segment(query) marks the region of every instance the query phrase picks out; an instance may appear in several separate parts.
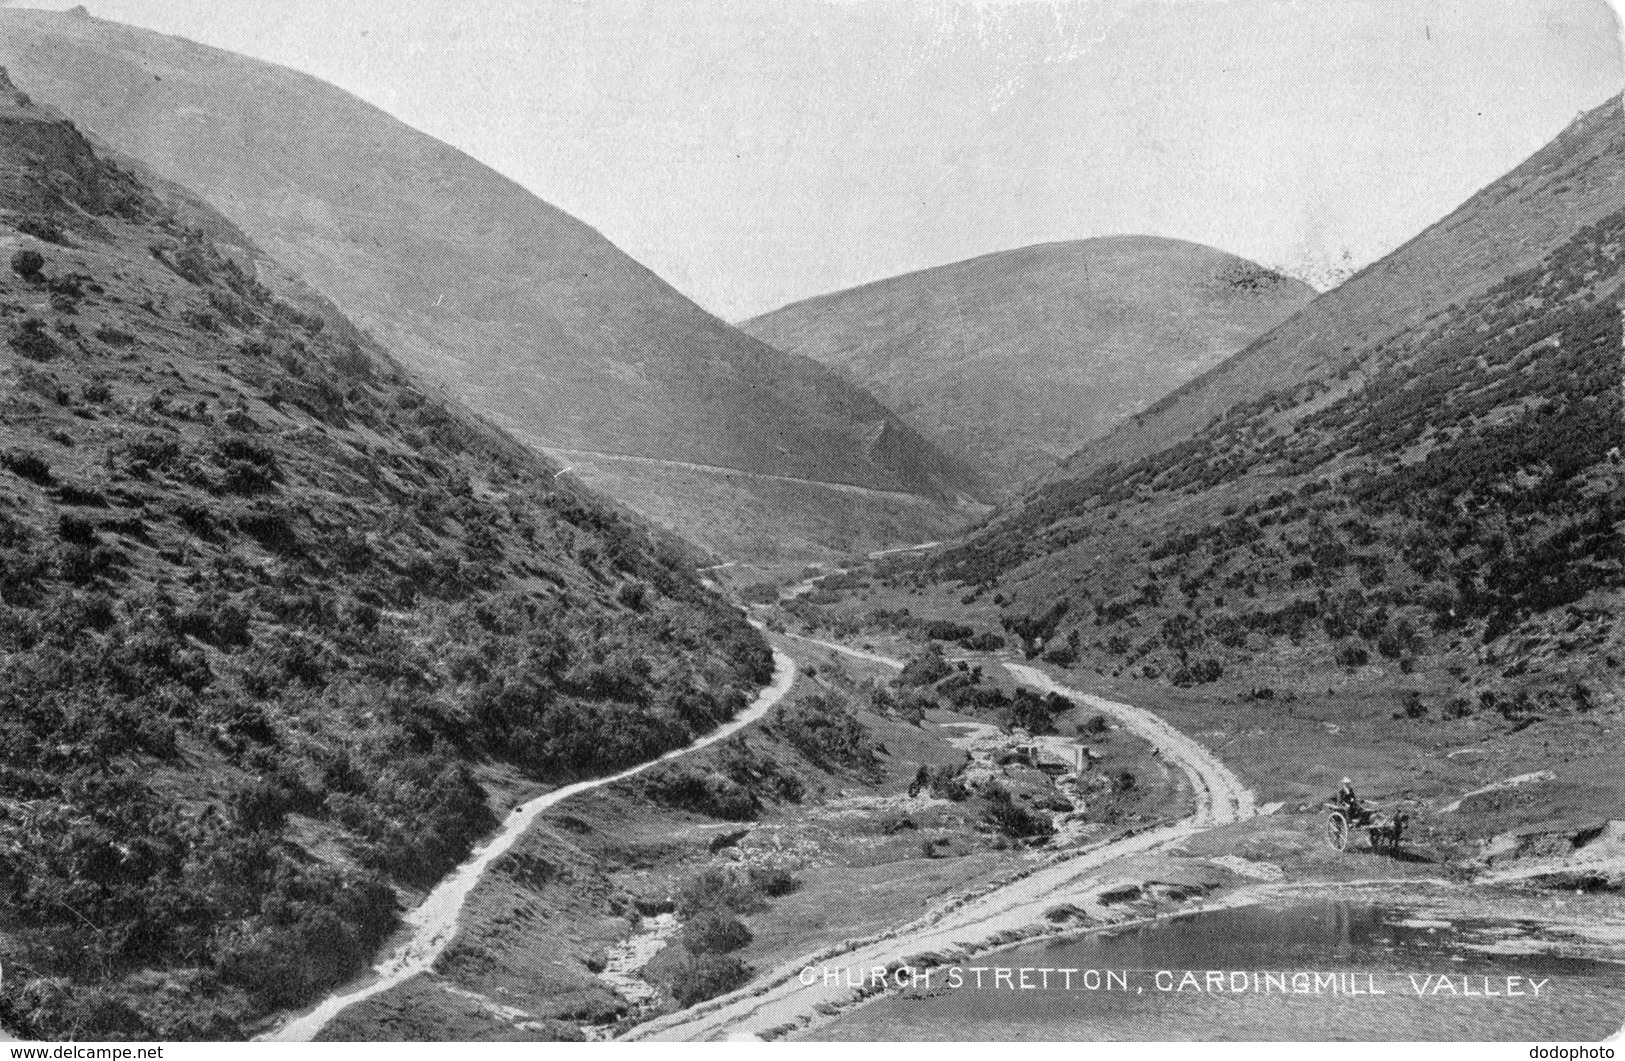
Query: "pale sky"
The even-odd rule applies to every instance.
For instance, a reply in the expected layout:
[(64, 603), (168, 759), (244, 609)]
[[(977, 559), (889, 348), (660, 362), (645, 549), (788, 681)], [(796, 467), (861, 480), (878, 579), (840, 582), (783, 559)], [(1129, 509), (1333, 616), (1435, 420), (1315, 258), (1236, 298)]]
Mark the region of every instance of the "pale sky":
[(662, 0), (87, 0), (91, 12), (290, 66), (328, 80), (481, 160), (588, 223), (704, 306), (729, 320), (881, 277), (1026, 244), (1118, 233), (1147, 233), (1196, 240), (1313, 278), (1348, 255), (1356, 266), (1380, 257), (1537, 149), (1576, 116), (1622, 88), (1621, 48), (1613, 17), (1603, 0)]

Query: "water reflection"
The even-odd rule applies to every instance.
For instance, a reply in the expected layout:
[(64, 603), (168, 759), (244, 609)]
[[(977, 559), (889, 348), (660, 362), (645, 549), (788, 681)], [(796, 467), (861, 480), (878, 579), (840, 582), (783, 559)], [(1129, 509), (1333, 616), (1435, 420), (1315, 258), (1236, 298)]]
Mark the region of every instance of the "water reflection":
[(1558, 956), (1542, 949), (1541, 926), (1524, 921), (1439, 920), (1393, 906), (1326, 899), (1276, 907), (1260, 906), (1218, 911), (989, 954), (954, 970), (937, 970), (932, 979), (833, 1022), (815, 1035), (827, 1039), (1335, 1039), (1510, 1040), (1605, 1037), (1625, 1022), (1625, 969), (1613, 963)]

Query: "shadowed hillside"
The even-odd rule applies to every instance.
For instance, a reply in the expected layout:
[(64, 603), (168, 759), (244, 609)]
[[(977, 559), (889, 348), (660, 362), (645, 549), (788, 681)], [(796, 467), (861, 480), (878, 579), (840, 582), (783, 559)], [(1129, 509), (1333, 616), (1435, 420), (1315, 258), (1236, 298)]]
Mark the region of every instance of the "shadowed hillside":
[(1188, 242), (1126, 235), (1034, 246), (900, 276), (794, 304), (743, 323), (741, 328), (782, 349), (806, 355), (845, 373), (879, 397), (927, 438), (980, 462), (1007, 491), (1052, 468), (1057, 461), (1232, 353), (1294, 312), (1314, 295), (1308, 286), (1221, 251)]
[[(315, 78), (189, 42), (78, 15), (0, 9), (0, 59), (21, 82), (107, 144), (204, 196), (270, 254), (291, 266), (415, 369), (530, 444), (666, 460), (918, 494), (938, 503), (939, 519), (952, 523), (954, 503), (980, 489), (962, 468), (915, 435), (869, 395), (807, 358), (781, 353), (710, 316), (583, 224), (458, 151)], [(710, 526), (717, 513), (662, 495), (679, 506), (678, 529)]]
[(248, 239), (194, 198), (177, 210), (0, 76), (0, 965), (0, 1023), (36, 1038), (239, 1038), (269, 1010), (298, 1005), (364, 967), (394, 926), (398, 904), (458, 863), (518, 791), (647, 759), (731, 717), (772, 670), (769, 649), (737, 613), (694, 581), (693, 556), (567, 483), (542, 458), (411, 380), (383, 348), (253, 250)]

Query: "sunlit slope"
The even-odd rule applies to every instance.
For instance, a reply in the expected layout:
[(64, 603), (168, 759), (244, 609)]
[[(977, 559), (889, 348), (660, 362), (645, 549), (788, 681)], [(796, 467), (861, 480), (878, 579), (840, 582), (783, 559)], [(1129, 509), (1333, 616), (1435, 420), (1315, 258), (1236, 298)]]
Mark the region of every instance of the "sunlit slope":
[(801, 353), (840, 370), (866, 387), (928, 438), (985, 466), (1005, 490), (1018, 485), (1239, 349), (1306, 303), (1314, 293), (1308, 286), (1226, 253), (1190, 242), (1141, 236), (1121, 236), (1033, 246), (907, 274), (790, 305), (741, 324), (743, 329), (785, 350)]

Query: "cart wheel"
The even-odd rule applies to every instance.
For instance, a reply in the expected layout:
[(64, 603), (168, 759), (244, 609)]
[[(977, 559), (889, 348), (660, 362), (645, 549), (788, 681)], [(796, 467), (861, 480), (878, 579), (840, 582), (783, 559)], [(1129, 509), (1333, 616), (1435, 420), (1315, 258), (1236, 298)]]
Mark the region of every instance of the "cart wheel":
[(1334, 812), (1328, 815), (1326, 826), (1326, 835), (1327, 843), (1335, 850), (1340, 852), (1345, 849), (1348, 841), (1348, 821), (1342, 813)]

